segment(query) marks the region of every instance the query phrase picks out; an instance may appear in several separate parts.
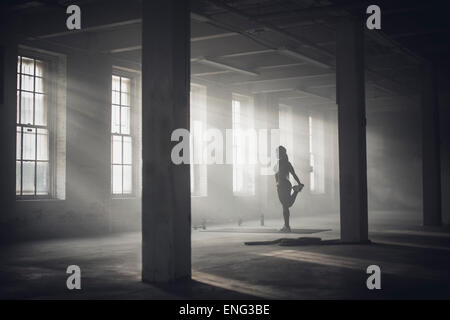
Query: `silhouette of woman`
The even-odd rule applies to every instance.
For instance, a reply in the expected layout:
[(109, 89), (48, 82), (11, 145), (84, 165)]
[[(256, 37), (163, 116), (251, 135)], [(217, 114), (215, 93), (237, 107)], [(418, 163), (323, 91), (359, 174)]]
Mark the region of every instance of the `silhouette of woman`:
[[(300, 181), (294, 170), (293, 165), (289, 162), (286, 148), (280, 145), (277, 149), (278, 162), (275, 166), (275, 177), (277, 186), (277, 190), (278, 196), (283, 208), (284, 225), (280, 232), (289, 232), (291, 231), (289, 223), (290, 214), (289, 209), (294, 203), (298, 194), (302, 189), (304, 185)], [(289, 180), (289, 174), (291, 174), (296, 181), (298, 185), (292, 186)], [(291, 190), (294, 192), (291, 195)]]

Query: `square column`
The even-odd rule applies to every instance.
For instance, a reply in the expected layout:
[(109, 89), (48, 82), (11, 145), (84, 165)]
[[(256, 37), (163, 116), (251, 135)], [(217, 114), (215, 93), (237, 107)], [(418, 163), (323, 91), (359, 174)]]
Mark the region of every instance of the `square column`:
[[(16, 160), (16, 109), (17, 99), (16, 90), (17, 81), (16, 81), (18, 46), (16, 41), (6, 34), (2, 34), (0, 42), (0, 108), (0, 134), (1, 132), (0, 146), (2, 153), (0, 160), (0, 165), (2, 169), (2, 177), (0, 180), (0, 200), (2, 204), (2, 209), (0, 215), (0, 244), (4, 241), (8, 241), (14, 237), (13, 230), (9, 226), (12, 221), (17, 218), (15, 211), (16, 196), (15, 192), (16, 188)], [(8, 28), (5, 24), (3, 27)]]
[(425, 64), (422, 68), (422, 133), (422, 152), (423, 186), (423, 222), (424, 226), (440, 226), (442, 223), (441, 206), (441, 185), (440, 144), (438, 99), (435, 70), (431, 64)]
[(167, 282), (191, 277), (191, 246), (190, 231), (191, 227), (190, 178), (189, 164), (175, 165), (171, 159), (171, 149), (179, 142), (171, 142), (171, 135), (174, 130), (180, 128), (189, 129), (190, 54), (190, 15), (188, 1), (174, 0), (142, 1), (142, 160), (143, 164), (142, 217), (142, 281), (155, 282)]
[(337, 70), (336, 74), (338, 114), (339, 148), (340, 207), (341, 238), (342, 242), (366, 242), (368, 238), (367, 180), (366, 155), (365, 99), (364, 56), (363, 21), (344, 18), (339, 21), (337, 31), (337, 46), (336, 50)]

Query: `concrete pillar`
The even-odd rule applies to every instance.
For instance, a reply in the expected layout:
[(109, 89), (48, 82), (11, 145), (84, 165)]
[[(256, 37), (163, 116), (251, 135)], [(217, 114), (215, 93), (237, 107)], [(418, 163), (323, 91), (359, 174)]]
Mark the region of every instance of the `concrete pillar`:
[(365, 100), (364, 56), (363, 21), (342, 18), (339, 22), (337, 30), (337, 82), (338, 125), (339, 135), (340, 204), (341, 240), (345, 242), (364, 242), (368, 240), (367, 186), (366, 151)]
[[(0, 201), (2, 208), (0, 216), (0, 222), (1, 230), (0, 241), (9, 240), (13, 237), (12, 230), (9, 225), (16, 215), (15, 214), (15, 182), (16, 178), (15, 161), (16, 154), (15, 152), (16, 132), (15, 128), (16, 120), (16, 84), (17, 60), (18, 48), (16, 42), (8, 37), (6, 32), (5, 37), (2, 36), (0, 42), (0, 91), (0, 150), (2, 150), (2, 155), (0, 158), (0, 166), (2, 169), (2, 177), (0, 180)], [(2, 29), (4, 31), (9, 29)]]
[(171, 161), (171, 149), (179, 142), (171, 142), (171, 133), (178, 128), (189, 129), (190, 51), (190, 17), (188, 1), (172, 0), (142, 1), (142, 158), (143, 164), (142, 217), (142, 281), (155, 282), (165, 282), (191, 277), (190, 202), (190, 172), (188, 164), (176, 165)]
[(440, 64), (437, 70), (437, 78), (439, 101), (440, 136), (441, 143), (440, 144), (441, 166), (441, 201), (442, 225), (450, 225), (450, 128), (447, 123), (450, 123), (450, 93), (448, 89), (448, 84), (450, 81), (450, 63)]
[(438, 100), (436, 80), (436, 74), (433, 66), (428, 64), (423, 66), (422, 71), (422, 154), (423, 160), (422, 164), (423, 172), (423, 224), (426, 226), (439, 226), (442, 224), (441, 207), (440, 145)]

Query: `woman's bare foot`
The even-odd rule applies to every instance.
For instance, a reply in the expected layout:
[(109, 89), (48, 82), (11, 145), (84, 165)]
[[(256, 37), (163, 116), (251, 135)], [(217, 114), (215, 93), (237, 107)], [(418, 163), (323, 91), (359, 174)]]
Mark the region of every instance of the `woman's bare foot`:
[(286, 233), (290, 233), (291, 231), (290, 227), (284, 226), (282, 226), (284, 227), (280, 229), (280, 232)]

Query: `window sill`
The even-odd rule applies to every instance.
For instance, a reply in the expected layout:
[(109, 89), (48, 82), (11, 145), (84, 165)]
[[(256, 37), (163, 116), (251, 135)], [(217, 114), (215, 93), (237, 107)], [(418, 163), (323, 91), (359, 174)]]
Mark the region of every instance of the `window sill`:
[(16, 202), (58, 202), (65, 201), (65, 199), (53, 198), (16, 198)]
[(138, 197), (134, 195), (128, 195), (130, 196), (124, 195), (113, 195), (111, 198), (111, 200), (139, 200), (139, 197)]

